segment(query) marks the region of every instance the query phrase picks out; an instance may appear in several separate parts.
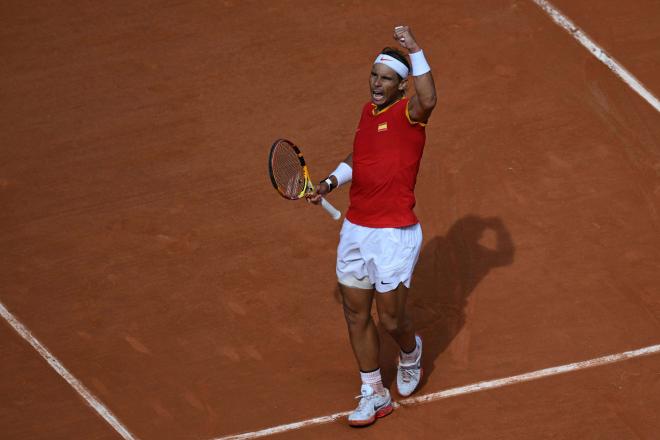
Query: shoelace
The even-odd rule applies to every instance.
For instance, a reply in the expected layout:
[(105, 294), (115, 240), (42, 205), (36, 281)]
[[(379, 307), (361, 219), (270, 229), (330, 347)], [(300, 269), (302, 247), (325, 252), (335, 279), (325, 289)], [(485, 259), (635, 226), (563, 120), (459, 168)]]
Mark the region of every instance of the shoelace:
[(402, 380), (405, 382), (410, 382), (414, 377), (417, 372), (417, 370), (416, 365), (412, 366), (400, 366), (399, 369), (401, 370), (402, 374)]
[(360, 399), (358, 406), (357, 411), (361, 411), (368, 405), (370, 401), (376, 397), (377, 397), (377, 393), (374, 393), (369, 395), (365, 395), (361, 394), (357, 396), (355, 396), (355, 399)]
[(377, 396), (377, 393), (373, 392), (375, 393), (369, 394), (362, 394), (355, 396), (355, 399), (360, 399), (362, 398), (369, 399), (373, 398)]
[[(360, 395), (358, 396), (356, 396), (355, 399), (360, 399), (357, 410), (360, 411), (366, 406), (370, 396), (366, 396)], [(364, 396), (364, 400), (363, 398)]]

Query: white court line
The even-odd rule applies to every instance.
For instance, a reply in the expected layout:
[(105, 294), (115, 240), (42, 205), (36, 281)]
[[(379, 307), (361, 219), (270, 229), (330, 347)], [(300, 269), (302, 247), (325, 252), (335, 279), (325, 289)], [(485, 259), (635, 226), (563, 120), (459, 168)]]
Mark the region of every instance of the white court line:
[[(394, 407), (409, 406), (476, 392), (534, 380), (546, 377), (618, 362), (637, 357), (660, 353), (660, 344), (639, 349), (560, 366), (548, 368), (505, 378), (484, 381), (417, 397), (408, 398), (393, 404)], [(311, 426), (332, 422), (348, 415), (351, 411), (347, 411), (329, 415), (251, 432), (215, 438), (214, 440), (241, 440), (262, 437)]]
[(628, 71), (612, 57), (607, 54), (603, 49), (594, 42), (568, 18), (559, 11), (549, 2), (545, 0), (532, 0), (552, 18), (554, 22), (563, 28), (594, 55), (644, 99), (655, 108), (655, 110), (660, 112), (660, 101), (650, 92)]
[(15, 331), (35, 349), (61, 377), (65, 379), (84, 400), (120, 435), (126, 440), (137, 440), (109, 409), (104, 406), (83, 384), (79, 381), (32, 335), (28, 329), (11, 314), (0, 301), (0, 315), (13, 327)]

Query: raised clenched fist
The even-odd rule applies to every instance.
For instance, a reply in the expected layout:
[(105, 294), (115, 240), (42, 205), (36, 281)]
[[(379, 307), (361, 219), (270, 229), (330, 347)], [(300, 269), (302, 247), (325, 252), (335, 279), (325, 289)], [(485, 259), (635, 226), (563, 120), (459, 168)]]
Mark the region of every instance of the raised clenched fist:
[(420, 49), (411, 32), (410, 27), (405, 25), (395, 27), (393, 37), (402, 47), (406, 49), (411, 53), (419, 51)]

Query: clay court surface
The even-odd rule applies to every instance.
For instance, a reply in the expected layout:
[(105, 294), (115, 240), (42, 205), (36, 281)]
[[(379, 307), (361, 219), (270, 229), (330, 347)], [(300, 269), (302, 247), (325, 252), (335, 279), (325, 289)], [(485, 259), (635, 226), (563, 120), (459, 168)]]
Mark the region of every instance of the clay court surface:
[[(377, 52), (391, 42), (392, 26), (410, 23), (434, 70), (440, 100), (427, 129), (427, 141), (416, 193), (425, 242), (411, 291), (410, 308), (425, 342), (426, 379), (416, 396), (660, 344), (660, 114), (530, 0), (461, 0), (432, 2), (154, 1), (3, 2), (0, 8), (0, 301), (135, 438), (210, 440), (346, 411), (358, 404), (359, 380), (336, 291), (334, 259), (340, 225), (319, 208), (279, 198), (267, 178), (267, 152), (274, 138), (287, 137), (302, 146), (315, 181), (326, 175), (349, 152), (362, 103), (368, 100), (368, 69)], [(654, 439), (660, 431), (660, 354), (650, 355), (402, 408), (368, 429), (351, 430), (343, 419), (274, 435), (278, 439), (519, 439), (542, 438)], [(0, 324), (0, 437), (4, 439), (122, 439), (121, 434), (89, 405), (5, 319)], [(660, 3), (656, 0), (555, 0), (553, 4), (638, 78), (654, 96), (660, 95)], [(388, 385), (394, 379), (396, 349), (384, 338), (382, 369)], [(344, 188), (329, 198), (344, 213), (349, 201)]]

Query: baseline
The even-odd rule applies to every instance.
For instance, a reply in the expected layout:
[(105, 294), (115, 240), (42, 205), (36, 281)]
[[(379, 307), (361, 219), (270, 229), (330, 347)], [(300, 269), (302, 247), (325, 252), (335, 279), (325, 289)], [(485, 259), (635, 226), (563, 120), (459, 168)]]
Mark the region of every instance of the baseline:
[(58, 374), (71, 385), (74, 389), (86, 402), (91, 407), (120, 435), (126, 440), (138, 440), (118, 419), (106, 406), (102, 403), (78, 380), (63, 366), (59, 360), (48, 351), (46, 347), (41, 344), (22, 323), (9, 312), (2, 302), (0, 302), (0, 316), (7, 321), (12, 328), (39, 353)]
[[(393, 403), (393, 407), (410, 406), (430, 402), (451, 397), (483, 391), (551, 376), (619, 362), (629, 359), (660, 353), (660, 344), (642, 348), (569, 364), (539, 370), (509, 377), (484, 381), (464, 386), (454, 388), (417, 397), (409, 398)], [(334, 414), (282, 425), (251, 432), (215, 438), (211, 440), (243, 440), (267, 436), (315, 425), (330, 423), (348, 415), (352, 411), (345, 411)]]
[(624, 67), (612, 57), (607, 54), (606, 51), (594, 42), (578, 27), (567, 17), (564, 15), (547, 0), (531, 0), (551, 17), (554, 22), (563, 28), (595, 56), (599, 60), (604, 64), (625, 82), (629, 86), (660, 113), (660, 101), (649, 91)]

